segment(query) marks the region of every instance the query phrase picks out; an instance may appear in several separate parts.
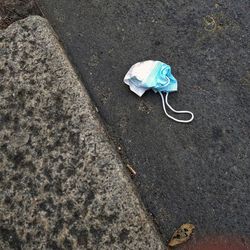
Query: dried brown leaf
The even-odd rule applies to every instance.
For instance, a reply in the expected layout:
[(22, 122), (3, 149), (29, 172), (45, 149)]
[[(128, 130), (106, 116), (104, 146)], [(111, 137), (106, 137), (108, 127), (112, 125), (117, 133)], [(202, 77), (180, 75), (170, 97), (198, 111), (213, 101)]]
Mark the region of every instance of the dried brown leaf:
[(182, 224), (179, 229), (176, 230), (171, 239), (168, 245), (168, 246), (173, 247), (181, 244), (186, 242), (186, 241), (190, 239), (192, 233), (195, 227), (193, 224)]

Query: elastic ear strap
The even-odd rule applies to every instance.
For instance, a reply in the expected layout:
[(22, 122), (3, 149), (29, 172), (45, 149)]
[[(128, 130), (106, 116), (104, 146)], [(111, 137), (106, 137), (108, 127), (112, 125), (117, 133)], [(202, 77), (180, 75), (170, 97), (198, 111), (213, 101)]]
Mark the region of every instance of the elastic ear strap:
[[(168, 117), (173, 120), (180, 123), (187, 123), (191, 122), (194, 118), (194, 116), (192, 112), (188, 111), (178, 111), (172, 108), (168, 102), (168, 93), (166, 93), (166, 96), (164, 101), (164, 97), (162, 93), (163, 92), (159, 92), (160, 96), (161, 96), (163, 109), (165, 113), (167, 116)], [(180, 120), (175, 118), (167, 113), (165, 104), (166, 102), (166, 104), (169, 108), (169, 109), (175, 113), (190, 114), (191, 116), (192, 117), (188, 120)]]

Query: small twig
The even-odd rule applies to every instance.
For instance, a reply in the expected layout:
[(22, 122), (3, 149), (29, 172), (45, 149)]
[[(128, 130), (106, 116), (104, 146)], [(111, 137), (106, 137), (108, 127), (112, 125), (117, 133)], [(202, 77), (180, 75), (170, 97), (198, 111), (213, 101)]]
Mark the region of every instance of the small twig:
[(127, 167), (132, 174), (135, 175), (136, 175), (136, 171), (128, 164), (127, 163)]

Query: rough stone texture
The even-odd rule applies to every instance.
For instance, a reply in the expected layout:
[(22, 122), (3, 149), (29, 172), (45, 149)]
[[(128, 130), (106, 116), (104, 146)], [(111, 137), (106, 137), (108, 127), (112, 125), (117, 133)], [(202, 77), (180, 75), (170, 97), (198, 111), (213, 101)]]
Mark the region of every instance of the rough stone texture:
[[(138, 173), (134, 179), (144, 203), (155, 219), (163, 236), (167, 239), (183, 223), (190, 222), (196, 225), (195, 233), (198, 237), (218, 234), (235, 235), (241, 237), (250, 235), (250, 127), (250, 27), (250, 0), (188, 0), (169, 1), (165, 0), (124, 0), (87, 0), (83, 1), (75, 0), (39, 0), (42, 10), (56, 31), (73, 62), (82, 76), (85, 84), (106, 123), (110, 133), (123, 147), (129, 160)], [(179, 91), (169, 95), (169, 103), (178, 110), (188, 109), (194, 112), (195, 120), (190, 124), (178, 124), (168, 119), (163, 113), (160, 96), (150, 91), (140, 98), (133, 94), (123, 82), (123, 78), (130, 66), (136, 62), (149, 59), (161, 60), (171, 65), (173, 73), (179, 83)]]
[(24, 18), (30, 15), (39, 15), (41, 14), (36, 4), (35, 0), (0, 0), (0, 29), (4, 29), (5, 28), (12, 23), (16, 21)]
[(90, 102), (89, 98), (63, 52), (46, 20), (39, 17), (30, 17), (12, 25), (0, 34), (0, 177), (0, 249), (134, 249), (165, 249), (153, 225), (148, 218), (138, 199), (122, 164), (105, 133)]

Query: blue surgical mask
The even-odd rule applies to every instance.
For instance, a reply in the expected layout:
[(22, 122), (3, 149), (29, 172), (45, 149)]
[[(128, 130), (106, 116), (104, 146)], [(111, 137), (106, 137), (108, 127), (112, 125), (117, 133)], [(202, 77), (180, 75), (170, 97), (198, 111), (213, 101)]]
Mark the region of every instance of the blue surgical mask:
[[(177, 81), (171, 72), (171, 67), (163, 62), (158, 61), (148, 60), (149, 61), (139, 62), (132, 66), (127, 73), (123, 81), (129, 86), (131, 91), (132, 91), (136, 94), (141, 97), (147, 90), (152, 89), (155, 93), (159, 93), (161, 97), (162, 101), (163, 109), (166, 115), (171, 119), (177, 122), (186, 123), (191, 122), (194, 118), (193, 112), (187, 111), (178, 111), (174, 109), (169, 105), (168, 100), (168, 93), (176, 91), (178, 86)], [(166, 104), (169, 109), (176, 113), (183, 113), (190, 114), (191, 118), (188, 120), (180, 120), (173, 117), (167, 113), (166, 108)], [(165, 92), (165, 97), (163, 96)]]

